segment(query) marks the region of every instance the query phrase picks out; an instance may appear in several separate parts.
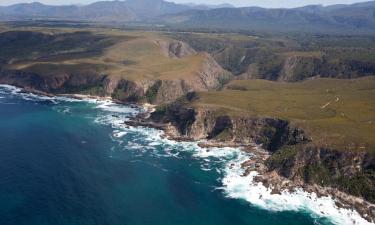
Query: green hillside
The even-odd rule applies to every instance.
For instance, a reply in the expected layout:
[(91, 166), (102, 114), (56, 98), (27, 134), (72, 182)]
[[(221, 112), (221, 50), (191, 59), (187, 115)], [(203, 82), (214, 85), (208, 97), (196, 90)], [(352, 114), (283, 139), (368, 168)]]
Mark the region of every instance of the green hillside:
[(312, 137), (313, 142), (321, 146), (326, 146), (341, 150), (360, 150), (375, 151), (375, 141), (374, 137), (375, 131), (375, 77), (367, 77), (365, 78), (351, 80), (321, 79), (311, 80), (300, 83), (283, 83), (260, 80), (234, 81), (227, 85), (226, 89), (222, 91), (201, 93), (198, 94), (199, 98), (193, 103), (194, 107), (209, 107), (215, 110), (218, 114), (236, 116), (243, 116), (267, 118), (279, 118), (288, 120), (305, 130)]
[(169, 36), (188, 43), (194, 48), (199, 51), (206, 51), (212, 54), (218, 63), (224, 68), (236, 75), (246, 79), (261, 79), (291, 81), (298, 81), (313, 77), (340, 78), (354, 78), (371, 75), (375, 75), (375, 42), (373, 36), (359, 35), (309, 35), (289, 33), (283, 34), (250, 32), (241, 34), (235, 33), (224, 34), (216, 33), (171, 33)]

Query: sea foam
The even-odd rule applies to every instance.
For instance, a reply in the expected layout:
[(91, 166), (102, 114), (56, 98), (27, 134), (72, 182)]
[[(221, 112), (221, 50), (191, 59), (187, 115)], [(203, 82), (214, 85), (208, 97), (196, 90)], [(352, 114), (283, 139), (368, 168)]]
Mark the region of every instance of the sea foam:
[(309, 213), (314, 219), (326, 220), (339, 225), (360, 225), (372, 224), (362, 218), (357, 211), (337, 207), (334, 200), (330, 197), (319, 197), (314, 193), (309, 193), (301, 189), (298, 189), (293, 192), (284, 191), (279, 194), (271, 194), (271, 189), (266, 187), (262, 184), (254, 181), (254, 177), (259, 174), (254, 171), (247, 176), (242, 176), (244, 172), (240, 165), (247, 159), (241, 155), (239, 158), (227, 163), (224, 174), (223, 183), (225, 193), (228, 197), (238, 199), (243, 199), (261, 208), (273, 211), (303, 211)]
[[(324, 223), (324, 221), (340, 225), (367, 225), (371, 224), (363, 218), (356, 211), (337, 207), (335, 200), (331, 197), (319, 197), (314, 193), (309, 193), (299, 188), (293, 192), (284, 191), (279, 194), (271, 194), (272, 190), (260, 183), (254, 181), (255, 176), (257, 176), (257, 172), (253, 171), (248, 176), (243, 176), (245, 170), (240, 166), (252, 156), (237, 148), (212, 148), (208, 149), (199, 147), (197, 143), (193, 142), (178, 142), (166, 139), (162, 137), (163, 133), (155, 129), (138, 127), (139, 128), (131, 127), (126, 128), (118, 118), (108, 117), (106, 122), (111, 124), (116, 130), (116, 134), (119, 134), (119, 129), (125, 129), (126, 133), (130, 132), (142, 134), (144, 138), (143, 140), (148, 142), (147, 146), (152, 149), (156, 146), (163, 146), (164, 151), (155, 153), (156, 156), (178, 157), (178, 153), (170, 149), (178, 149), (178, 151), (191, 152), (193, 157), (203, 160), (201, 168), (206, 171), (212, 170), (212, 161), (218, 162), (222, 162), (220, 168), (215, 168), (224, 175), (221, 179), (222, 185), (222, 189), (226, 197), (245, 200), (251, 204), (260, 208), (276, 212), (285, 211), (300, 211), (309, 213), (316, 220)], [(105, 104), (97, 108), (112, 112), (112, 111), (128, 113), (130, 112), (135, 113), (131, 109), (125, 106), (116, 106), (112, 104)], [(134, 146), (134, 149), (140, 149), (144, 150), (144, 147)], [(113, 107), (109, 111), (107, 107)], [(116, 135), (120, 138), (124, 135)]]
[[(113, 138), (120, 139), (129, 134), (139, 134), (143, 140), (147, 142), (147, 146), (141, 146), (135, 143), (131, 145), (133, 149), (143, 152), (147, 150), (155, 151), (155, 156), (174, 157), (179, 158), (177, 150), (181, 152), (190, 152), (194, 157), (202, 160), (202, 170), (207, 170), (215, 169), (224, 176), (221, 179), (222, 185), (222, 189), (226, 197), (245, 200), (251, 204), (260, 208), (272, 211), (301, 211), (309, 213), (312, 217), (320, 221), (328, 221), (335, 224), (344, 225), (367, 225), (371, 224), (363, 218), (356, 211), (337, 207), (334, 200), (330, 197), (319, 197), (315, 194), (306, 192), (301, 189), (291, 192), (284, 191), (280, 194), (271, 194), (271, 190), (260, 183), (255, 182), (254, 177), (258, 174), (255, 171), (244, 177), (244, 169), (240, 166), (252, 156), (236, 148), (212, 148), (208, 149), (199, 147), (197, 143), (193, 142), (178, 142), (163, 138), (161, 131), (150, 128), (134, 127), (125, 126), (124, 121), (130, 117), (140, 112), (136, 109), (116, 104), (110, 101), (87, 99), (80, 100), (63, 97), (49, 97), (39, 96), (31, 94), (21, 93), (21, 89), (7, 85), (0, 85), (0, 87), (5, 89), (12, 94), (20, 95), (26, 100), (33, 101), (37, 99), (42, 100), (50, 100), (66, 102), (86, 101), (94, 104), (96, 108), (105, 112), (94, 119), (97, 123), (109, 125), (113, 128)], [(212, 161), (222, 163), (214, 165), (222, 165), (217, 168), (212, 168)], [(163, 152), (160, 152), (156, 146), (163, 146)]]
[(115, 113), (119, 113), (132, 114), (140, 112), (135, 109), (128, 107), (123, 106), (115, 103), (109, 100), (104, 100), (106, 101), (97, 101), (98, 105), (97, 108), (106, 111)]
[(55, 96), (49, 97), (51, 96), (38, 95), (31, 93), (23, 92), (22, 89), (14, 86), (8, 85), (0, 85), (0, 89), (2, 89), (0, 93), (1, 94), (8, 94), (22, 98), (23, 100), (30, 101), (37, 101), (35, 102), (42, 101), (50, 101), (55, 104), (58, 104), (58, 102), (77, 102), (82, 101), (77, 99), (60, 96)]

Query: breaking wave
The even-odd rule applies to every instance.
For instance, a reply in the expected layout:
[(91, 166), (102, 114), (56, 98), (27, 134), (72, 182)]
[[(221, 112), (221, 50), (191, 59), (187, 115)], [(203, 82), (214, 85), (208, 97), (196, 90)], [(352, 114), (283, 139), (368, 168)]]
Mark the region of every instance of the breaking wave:
[[(243, 176), (245, 170), (240, 166), (252, 156), (239, 149), (229, 148), (212, 148), (208, 149), (199, 147), (197, 143), (191, 142), (178, 142), (166, 139), (162, 137), (162, 132), (151, 128), (133, 127), (127, 127), (123, 122), (129, 115), (129, 114), (122, 117), (102, 116), (97, 119), (98, 122), (112, 126), (113, 130), (113, 137), (117, 139), (122, 139), (125, 135), (138, 134), (138, 137), (147, 142), (144, 147), (134, 143), (130, 144), (131, 149), (142, 151), (154, 151), (154, 155), (160, 157), (179, 157), (179, 152), (189, 152), (194, 157), (202, 161), (201, 170), (209, 170), (216, 169), (223, 175), (221, 179), (222, 187), (220, 188), (228, 198), (241, 199), (245, 200), (251, 204), (260, 208), (272, 211), (301, 211), (309, 213), (315, 219), (317, 224), (325, 224), (330, 223), (344, 225), (362, 225), (371, 224), (363, 218), (354, 210), (339, 208), (336, 204), (334, 199), (330, 197), (319, 197), (314, 193), (309, 193), (299, 189), (293, 192), (284, 191), (280, 194), (271, 194), (272, 189), (265, 187), (263, 184), (253, 181), (258, 172), (252, 172), (247, 176)], [(131, 109), (125, 106), (113, 105), (106, 104), (105, 106), (100, 106), (97, 108), (103, 108), (107, 111), (112, 112), (135, 112)], [(211, 162), (223, 162), (220, 164)], [(117, 108), (122, 106), (123, 110)], [(218, 168), (214, 168), (219, 165), (222, 165)], [(163, 149), (161, 153), (159, 149)], [(156, 148), (158, 146), (163, 148)]]
[[(139, 109), (123, 106), (107, 100), (98, 100), (88, 99), (80, 100), (62, 97), (46, 97), (27, 93), (23, 93), (21, 89), (7, 85), (0, 85), (0, 94), (10, 94), (20, 96), (22, 99), (30, 101), (50, 101), (55, 104), (63, 102), (79, 102), (79, 101), (92, 103), (92, 107), (100, 111), (94, 121), (96, 123), (112, 127), (112, 139), (121, 145), (125, 139), (130, 140), (126, 143), (128, 149), (141, 153), (150, 152), (156, 157), (174, 157), (179, 158), (180, 153), (184, 152), (192, 154), (191, 156), (202, 161), (201, 165), (201, 169), (206, 171), (215, 170), (222, 174), (221, 182), (223, 191), (226, 197), (245, 200), (251, 204), (260, 208), (272, 211), (301, 211), (309, 213), (316, 221), (317, 224), (322, 224), (331, 223), (343, 225), (362, 225), (371, 224), (360, 216), (356, 211), (337, 207), (334, 200), (330, 197), (319, 197), (313, 193), (308, 193), (300, 189), (293, 192), (284, 191), (280, 194), (271, 194), (271, 190), (260, 183), (255, 182), (254, 177), (258, 174), (254, 171), (247, 176), (243, 176), (245, 171), (241, 166), (242, 163), (248, 160), (252, 155), (235, 148), (212, 148), (208, 149), (199, 147), (197, 143), (191, 142), (178, 142), (162, 138), (163, 132), (151, 128), (135, 127), (131, 127), (124, 124), (124, 121), (139, 113)], [(62, 105), (56, 109), (63, 113), (69, 113), (70, 109)], [(139, 138), (142, 142), (137, 141)], [(138, 143), (146, 143), (142, 145)]]

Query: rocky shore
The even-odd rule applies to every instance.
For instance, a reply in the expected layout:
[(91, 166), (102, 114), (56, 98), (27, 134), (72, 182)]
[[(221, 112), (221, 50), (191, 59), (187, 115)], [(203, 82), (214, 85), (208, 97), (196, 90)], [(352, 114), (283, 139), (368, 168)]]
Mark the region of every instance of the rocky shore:
[(272, 189), (272, 194), (279, 194), (283, 191), (293, 192), (297, 189), (300, 188), (309, 193), (315, 193), (319, 197), (332, 197), (335, 201), (336, 205), (340, 208), (354, 209), (365, 219), (370, 222), (375, 222), (375, 205), (359, 197), (354, 196), (341, 191), (338, 188), (326, 187), (316, 184), (308, 184), (301, 179), (293, 180), (283, 177), (275, 171), (270, 171), (266, 164), (267, 160), (271, 154), (265, 150), (261, 150), (254, 148), (246, 149), (251, 152), (253, 156), (251, 159), (242, 164), (242, 166), (245, 170), (244, 176), (249, 175), (252, 171), (256, 171), (259, 175), (255, 178), (255, 182), (260, 182), (268, 188)]
[[(295, 175), (291, 177), (284, 176), (280, 170), (271, 168), (269, 164), (270, 158), (277, 150), (269, 146), (268, 149), (261, 149), (257, 148), (256, 137), (253, 141), (241, 139), (241, 141), (236, 140), (233, 136), (229, 139), (217, 139), (210, 137), (209, 132), (207, 133), (207, 137), (189, 135), (189, 130), (184, 133), (180, 133), (178, 124), (174, 124), (173, 121), (164, 121), (157, 119), (152, 115), (154, 110), (149, 110), (124, 123), (130, 126), (139, 126), (150, 127), (164, 131), (164, 137), (170, 139), (177, 141), (198, 141), (200, 147), (206, 148), (215, 147), (234, 147), (239, 148), (246, 152), (251, 153), (252, 157), (241, 165), (245, 172), (242, 176), (246, 176), (254, 171), (258, 174), (255, 178), (255, 182), (259, 182), (268, 188), (272, 189), (272, 194), (279, 194), (284, 191), (293, 192), (298, 189), (302, 189), (309, 193), (314, 193), (319, 197), (325, 196), (332, 197), (339, 208), (354, 209), (364, 218), (368, 221), (374, 223), (375, 221), (375, 204), (372, 203), (359, 196), (354, 196), (342, 191), (335, 187), (331, 187), (328, 185), (323, 186), (316, 183), (306, 182), (303, 177)], [(294, 139), (298, 136), (297, 140), (304, 142), (308, 142), (308, 137), (303, 136), (303, 131), (298, 131), (299, 135), (295, 135)], [(195, 121), (190, 127), (196, 126)], [(197, 130), (191, 131), (196, 135)], [(211, 128), (218, 125), (212, 124)], [(188, 118), (184, 118), (186, 122)], [(296, 133), (296, 129), (292, 132)], [(223, 126), (223, 121), (220, 122)]]
[[(292, 130), (293, 135), (285, 140), (280, 140), (283, 144), (293, 142), (308, 142), (308, 139), (303, 132), (294, 127), (286, 129), (283, 121), (271, 120), (252, 121), (253, 126), (248, 126), (246, 132), (252, 129), (260, 133), (257, 135), (265, 135), (264, 137), (258, 136), (251, 132), (252, 140), (233, 130), (231, 132), (232, 134), (227, 137), (215, 138), (215, 135), (219, 135), (228, 126), (235, 126), (228, 122), (228, 118), (224, 117), (220, 117), (213, 120), (209, 120), (210, 112), (193, 112), (194, 115), (198, 114), (207, 116), (206, 121), (205, 134), (200, 134), (196, 131), (200, 128), (196, 123), (200, 121), (195, 121), (187, 126), (182, 126), (174, 121), (165, 121), (155, 114), (155, 106), (147, 104), (140, 106), (145, 110), (129, 121), (123, 122), (129, 126), (138, 126), (155, 128), (164, 131), (164, 137), (170, 139), (177, 141), (199, 141), (198, 145), (203, 148), (220, 147), (232, 147), (239, 148), (246, 152), (251, 153), (252, 157), (241, 165), (245, 172), (242, 176), (246, 176), (254, 171), (258, 174), (255, 178), (255, 182), (259, 182), (268, 188), (272, 189), (272, 194), (279, 194), (283, 191), (287, 191), (292, 192), (297, 189), (300, 188), (310, 193), (314, 193), (320, 196), (331, 196), (335, 201), (337, 206), (341, 208), (355, 209), (361, 216), (370, 222), (375, 223), (375, 205), (361, 197), (354, 196), (342, 191), (337, 188), (305, 182), (303, 178), (296, 176), (292, 177), (283, 176), (281, 172), (274, 169), (270, 169), (269, 163), (269, 159), (276, 152), (275, 146), (281, 147), (280, 144), (270, 144), (264, 149), (257, 148), (256, 142), (263, 138), (268, 139), (267, 135), (262, 133), (260, 128), (266, 124), (274, 126), (281, 126), (285, 130)], [(77, 99), (95, 99), (101, 101), (112, 101), (121, 104), (127, 104), (121, 101), (109, 97), (105, 97), (76, 94), (62, 94), (56, 95), (32, 89), (22, 89), (23, 92), (51, 97), (58, 96)], [(192, 112), (184, 108), (182, 117), (185, 123), (189, 121), (189, 116)], [(241, 119), (242, 126), (246, 126), (245, 119)], [(176, 117), (180, 116), (181, 112), (174, 112)], [(240, 129), (237, 123), (236, 129)], [(195, 131), (188, 131), (193, 128)], [(233, 137), (238, 134), (240, 137)], [(194, 120), (199, 120), (198, 116)], [(213, 124), (206, 124), (209, 122)], [(187, 130), (181, 130), (183, 128)]]

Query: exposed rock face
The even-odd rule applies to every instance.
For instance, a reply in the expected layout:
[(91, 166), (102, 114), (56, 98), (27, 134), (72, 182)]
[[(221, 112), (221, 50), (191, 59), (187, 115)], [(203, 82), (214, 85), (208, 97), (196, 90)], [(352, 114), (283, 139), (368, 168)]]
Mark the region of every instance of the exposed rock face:
[[(51, 93), (78, 93), (83, 92), (94, 95), (107, 95), (124, 102), (148, 102), (156, 104), (171, 102), (191, 91), (206, 91), (221, 88), (223, 84), (231, 78), (231, 74), (223, 69), (208, 53), (199, 53), (202, 60), (201, 66), (196, 72), (185, 77), (182, 77), (177, 74), (175, 79), (171, 78), (166, 79), (162, 78), (139, 80), (129, 80), (124, 77), (101, 74), (94, 72), (88, 72), (84, 74), (71, 72), (63, 72), (52, 75), (33, 73), (20, 70), (15, 70), (5, 69), (0, 67), (0, 83), (8, 84), (30, 89)], [(177, 58), (187, 57), (198, 54), (186, 44), (182, 42), (170, 40), (170, 41), (163, 40), (158, 42), (162, 50), (168, 57)]]
[(338, 76), (337, 71), (328, 71), (326, 68), (328, 64), (324, 59), (324, 57), (316, 56), (301, 55), (295, 54), (297, 55), (284, 56), (280, 56), (273, 59), (269, 59), (274, 61), (273, 65), (268, 68), (263, 67), (257, 63), (252, 63), (248, 66), (246, 71), (237, 78), (242, 79), (263, 79), (292, 82), (304, 80), (313, 77), (319, 76), (328, 77), (332, 76), (333, 77)]
[(152, 85), (147, 85), (143, 95), (148, 102), (156, 104), (172, 102), (178, 98), (183, 96), (192, 91), (202, 91), (215, 90), (221, 88), (225, 82), (229, 81), (232, 77), (232, 75), (221, 67), (209, 54), (205, 53), (199, 53), (202, 54), (204, 59), (202, 63), (201, 69), (195, 74), (185, 78), (167, 79), (160, 79), (152, 81)]
[(185, 79), (181, 78), (171, 79), (163, 79), (151, 80), (142, 83), (138, 82), (121, 80), (120, 81), (114, 90), (112, 96), (119, 100), (129, 102), (127, 101), (135, 102), (144, 101), (155, 104), (170, 103), (192, 91), (202, 91), (215, 90), (221, 88), (223, 84), (231, 78), (231, 74), (230, 74), (219, 66), (208, 54), (205, 54), (205, 58), (200, 71), (196, 74)]
[(102, 84), (106, 77), (105, 75), (93, 74), (60, 74), (53, 77), (45, 76), (35, 73), (28, 72), (17, 70), (9, 70), (0, 68), (0, 83), (8, 84), (17, 86), (25, 88), (37, 90), (52, 93), (73, 92), (77, 90), (88, 88)]
[(221, 116), (217, 118), (214, 126), (212, 130), (208, 135), (208, 139), (210, 139), (214, 138), (223, 133), (226, 132), (233, 130), (233, 126), (231, 118), (228, 116)]
[[(31, 87), (39, 90), (46, 91), (47, 87), (46, 82), (47, 81), (38, 75), (39, 74), (28, 73), (21, 71), (13, 71), (2, 69), (0, 69), (0, 81), (1, 83), (23, 87)], [(60, 81), (56, 81), (56, 83), (58, 82)]]
[(322, 65), (323, 64), (323, 60), (322, 59), (317, 57), (295, 56), (290, 56), (285, 59), (285, 60), (283, 64), (282, 70), (280, 71), (278, 79), (280, 81), (293, 81), (304, 80), (304, 79), (320, 75), (319, 73), (319, 69)]
[[(151, 115), (151, 119), (157, 122), (170, 123), (170, 127), (171, 135), (177, 136), (184, 136), (193, 140), (201, 140), (203, 139), (216, 140), (236, 143), (240, 145), (248, 145), (255, 142), (263, 145), (271, 151), (276, 151), (279, 147), (284, 145), (308, 142), (309, 140), (303, 131), (293, 126), (286, 121), (277, 119), (267, 118), (257, 118), (237, 117), (233, 118), (225, 115), (217, 116), (215, 112), (209, 109), (200, 108), (199, 110), (193, 108), (185, 107), (183, 102), (175, 102), (156, 112)], [(195, 93), (188, 93), (186, 102), (195, 99)]]
[[(362, 152), (343, 152), (332, 149), (322, 148), (317, 147), (312, 144), (302, 146), (287, 157), (284, 158), (286, 161), (279, 165), (277, 160), (271, 159), (268, 164), (269, 168), (277, 171), (285, 177), (294, 178), (299, 178), (302, 172), (306, 173), (302, 176), (305, 182), (310, 183), (318, 182), (320, 184), (325, 183), (324, 179), (336, 179), (342, 176), (354, 176), (365, 169), (366, 169), (363, 165), (366, 159), (367, 154)], [(320, 176), (315, 178), (313, 174), (305, 171), (306, 167), (316, 166), (320, 166), (331, 169), (328, 171), (320, 171), (329, 173), (329, 177)], [(318, 175), (324, 175), (323, 173)]]
[(115, 99), (125, 102), (136, 102), (140, 100), (145, 93), (143, 87), (134, 82), (127, 80), (122, 79), (117, 82), (117, 83), (116, 87), (113, 92), (112, 95)]
[(167, 41), (165, 40), (158, 40), (157, 42), (161, 48), (162, 51), (165, 56), (173, 58), (182, 58), (196, 54), (198, 53), (187, 44), (183, 42), (174, 40)]
[(114, 92), (116, 89), (119, 83), (120, 79), (118, 78), (109, 78), (107, 77), (103, 82), (103, 86), (106, 91), (106, 92), (110, 93), (114, 93)]
[[(303, 145), (284, 146), (275, 153), (266, 161), (269, 171), (275, 171), (279, 174), (291, 180), (306, 184), (314, 185), (317, 184), (321, 186), (337, 188), (339, 190), (355, 196), (361, 197), (371, 203), (375, 204), (375, 181), (374, 170), (371, 165), (375, 162), (373, 153), (342, 151), (336, 149), (322, 148), (311, 143)], [(375, 209), (372, 209), (371, 215), (375, 217)]]
[(170, 102), (181, 96), (182, 96), (188, 92), (192, 87), (187, 84), (184, 80), (164, 80), (162, 81), (158, 81), (156, 84), (155, 88), (156, 94), (155, 99), (149, 99), (149, 101), (158, 104), (168, 102)]
[(210, 54), (206, 53), (201, 53), (204, 54), (206, 60), (204, 62), (199, 76), (206, 89), (215, 89), (219, 88), (232, 78), (232, 75), (221, 67), (214, 59)]
[(174, 138), (180, 138), (194, 140), (201, 140), (206, 139), (217, 142), (225, 143), (232, 146), (244, 146), (252, 145), (254, 142), (262, 145), (271, 155), (266, 162), (267, 169), (270, 173), (275, 172), (282, 176), (302, 185), (307, 184), (318, 185), (336, 188), (352, 195), (362, 197), (370, 202), (375, 203), (375, 174), (374, 170), (375, 160), (375, 156), (369, 153), (361, 152), (340, 151), (339, 149), (330, 149), (318, 146), (309, 138), (305, 132), (287, 121), (278, 119), (267, 118), (232, 117), (225, 115), (218, 115), (213, 111), (207, 108), (200, 108), (198, 109), (187, 107), (188, 103), (197, 97), (191, 92), (184, 101), (176, 102), (155, 112), (151, 116), (151, 120), (156, 122), (169, 124), (165, 129), (168, 135)]
[(371, 76), (375, 74), (375, 63), (371, 61), (367, 61), (358, 59), (335, 59), (331, 56), (321, 52), (291, 52), (283, 54), (264, 52), (258, 49), (246, 50), (236, 47), (228, 46), (224, 50), (212, 53), (216, 61), (224, 68), (234, 73), (237, 79), (262, 79), (292, 82), (299, 81), (315, 77), (339, 78), (348, 79), (366, 76)]
[(375, 64), (372, 62), (367, 62), (352, 60), (347, 60), (343, 62), (337, 62), (329, 61), (326, 56), (316, 57), (318, 56), (302, 56), (296, 55), (294, 56), (288, 56), (283, 62), (281, 71), (279, 73), (277, 80), (282, 81), (298, 81), (314, 77), (342, 78), (347, 79), (356, 78), (369, 75), (373, 75), (375, 70)]

